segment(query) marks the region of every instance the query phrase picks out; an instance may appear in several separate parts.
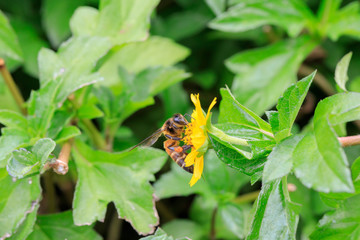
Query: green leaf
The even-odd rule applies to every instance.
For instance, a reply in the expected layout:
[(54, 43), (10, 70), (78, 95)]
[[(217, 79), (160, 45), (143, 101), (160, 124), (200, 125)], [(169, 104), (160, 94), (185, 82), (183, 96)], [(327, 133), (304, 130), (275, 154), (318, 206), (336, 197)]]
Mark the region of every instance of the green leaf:
[[(97, 36), (107, 36), (111, 38), (113, 44), (120, 44), (128, 42), (142, 41), (146, 39), (148, 36), (149, 21), (150, 15), (155, 7), (159, 2), (159, 0), (151, 0), (144, 2), (141, 0), (130, 1), (122, 0), (102, 0), (100, 3), (99, 11), (88, 8), (83, 8), (75, 13), (71, 20), (71, 28), (75, 35), (90, 36), (88, 35)], [(85, 23), (88, 19), (89, 16), (89, 23)]]
[(176, 219), (167, 223), (162, 226), (165, 232), (174, 237), (177, 239), (183, 238), (186, 239), (201, 239), (208, 235), (207, 234), (201, 225), (196, 223), (193, 221), (185, 219)]
[(225, 0), (206, 0), (206, 2), (213, 12), (217, 15), (221, 14), (225, 10), (227, 1)]
[[(236, 204), (229, 202), (225, 202), (219, 203), (212, 198), (208, 197), (197, 196), (193, 202), (191, 207), (190, 218), (199, 225), (200, 225), (205, 233), (204, 239), (208, 239), (208, 235), (211, 230), (211, 221), (213, 212), (215, 208), (218, 208), (216, 215), (215, 223), (215, 227), (216, 239), (238, 239), (240, 235), (245, 235), (248, 228), (248, 223), (252, 220), (249, 217), (250, 205), (244, 204)], [(231, 209), (234, 212), (230, 213)], [(235, 224), (237, 225), (235, 229)]]
[[(277, 101), (280, 96), (290, 84), (296, 82), (296, 73), (299, 67), (302, 62), (317, 44), (317, 43), (306, 35), (295, 39), (285, 41), (281, 41), (269, 46), (252, 50), (248, 50), (234, 55), (225, 62), (227, 67), (236, 74), (232, 87), (232, 92), (235, 98), (241, 103), (256, 113), (260, 115), (273, 106)], [(258, 73), (266, 73), (267, 74), (260, 74)]]
[(33, 152), (37, 160), (40, 162), (41, 166), (42, 168), (46, 162), (47, 162), (48, 158), (51, 153), (55, 148), (56, 144), (52, 139), (48, 138), (42, 138), (44, 139), (39, 139), (32, 148), (32, 152)]
[(252, 154), (250, 152), (241, 149), (236, 146), (232, 145), (221, 140), (214, 135), (209, 133), (209, 137), (213, 147), (219, 159), (229, 166), (240, 171), (240, 172), (250, 176), (262, 171), (264, 164), (266, 160), (265, 155), (263, 158), (251, 159)]
[(266, 111), (265, 113), (267, 117), (273, 133), (275, 133), (279, 131), (279, 124), (280, 126), (279, 119), (279, 112), (277, 111)]
[(8, 240), (24, 240), (28, 239), (28, 237), (33, 230), (37, 216), (37, 213), (38, 209), (40, 206), (41, 205), (37, 204), (32, 212), (27, 215), (26, 218), (17, 229), (15, 233), (11, 235), (12, 236), (6, 239)]
[(188, 173), (177, 165), (174, 162), (171, 166), (171, 171), (161, 175), (160, 179), (155, 182), (154, 186), (156, 198), (162, 199), (171, 197), (176, 196), (188, 196), (192, 194), (199, 193), (207, 193), (209, 190), (204, 182), (200, 180), (192, 187), (188, 186), (191, 179), (192, 175)]
[(141, 238), (143, 240), (173, 240), (175, 239), (171, 236), (168, 236), (164, 230), (163, 230), (159, 227), (156, 231), (154, 235), (149, 236)]
[[(328, 134), (325, 134), (317, 139), (314, 134), (308, 133), (298, 144), (293, 154), (294, 170), (296, 175), (305, 186), (314, 188), (315, 190), (323, 192), (354, 192), (349, 170), (347, 167), (347, 161), (342, 154), (343, 151), (337, 141), (336, 137), (332, 135), (328, 141), (330, 143), (327, 149), (323, 149), (328, 136)], [(333, 145), (335, 145), (333, 149)]]
[(360, 219), (360, 207), (359, 203), (360, 199), (360, 194), (344, 201), (339, 208), (324, 215), (324, 217), (320, 220), (318, 225), (315, 231), (310, 235), (310, 239), (351, 239), (355, 240), (360, 238), (360, 227), (359, 223)]
[[(70, 94), (78, 89), (103, 79), (97, 72), (93, 73), (92, 71), (96, 63), (111, 47), (108, 39), (101, 37), (77, 37), (72, 38), (61, 46), (56, 54), (48, 50), (42, 50), (39, 55), (40, 89), (38, 92), (32, 92), (29, 103), (29, 118), (32, 127), (40, 136), (45, 135), (45, 131), (49, 128), (50, 122), (54, 114), (55, 110), (61, 106), (68, 96)], [(36, 116), (42, 116), (40, 119)]]
[(292, 127), (297, 115), (309, 89), (316, 72), (313, 73), (287, 88), (283, 95), (279, 100), (277, 106), (278, 112), (279, 112), (278, 116), (279, 122), (279, 132), (275, 133), (275, 137), (277, 141), (278, 141), (290, 135)]
[[(59, 91), (56, 95), (57, 102), (62, 103), (69, 94), (82, 87), (93, 83), (100, 80), (100, 76), (92, 71), (97, 61), (107, 53), (111, 46), (109, 41), (107, 38), (99, 37), (77, 37), (71, 39), (62, 45), (60, 47), (57, 54), (64, 67), (60, 73), (61, 78)], [(57, 71), (53, 71), (53, 75), (57, 73)], [(45, 57), (44, 61), (46, 61)]]
[[(0, 57), (5, 59), (6, 63), (8, 59), (15, 60), (15, 62), (22, 62), (22, 52), (17, 37), (8, 20), (2, 11), (0, 11)], [(12, 68), (12, 65), (7, 67)]]
[(24, 68), (27, 73), (34, 77), (38, 78), (38, 59), (37, 59), (40, 49), (44, 47), (48, 47), (48, 43), (41, 38), (40, 34), (34, 25), (19, 18), (11, 18), (11, 23), (18, 37), (21, 49), (23, 53), (24, 64)]
[(172, 67), (166, 67), (168, 68), (160, 67), (155, 68), (150, 68), (140, 72), (136, 76), (133, 82), (134, 93), (133, 100), (137, 101), (141, 101), (145, 100), (150, 96), (154, 96), (161, 92), (165, 89), (174, 84), (181, 81), (190, 76), (190, 75), (183, 70)]
[(327, 34), (333, 41), (337, 41), (339, 37), (343, 35), (347, 35), (352, 36), (358, 39), (360, 38), (360, 11), (359, 13), (360, 6), (359, 2), (354, 1), (350, 3), (341, 9), (331, 14), (330, 18), (327, 25), (325, 29)]
[(84, 6), (81, 7), (77, 8), (74, 13), (70, 20), (70, 25), (71, 31), (74, 36), (92, 36), (95, 31), (98, 20), (99, 14), (99, 10), (92, 7)]
[[(231, 93), (229, 89), (220, 89), (220, 91), (222, 98), (220, 105), (219, 123), (236, 123), (244, 125), (255, 129), (261, 132), (265, 131), (266, 133), (271, 135), (271, 128), (269, 124), (253, 112), (242, 105), (237, 101)], [(233, 114), (227, 114), (231, 112)]]
[(220, 199), (235, 197), (233, 192), (238, 190), (243, 185), (248, 182), (248, 178), (234, 170), (221, 163), (213, 150), (209, 150), (204, 157), (204, 169), (203, 174), (205, 181), (200, 180), (192, 187), (188, 186), (192, 176), (174, 163), (172, 164), (171, 171), (162, 175), (159, 180), (155, 182), (154, 187), (156, 196), (161, 199), (176, 196), (187, 196), (195, 193), (203, 195), (213, 195)]
[(241, 239), (245, 238), (246, 234), (246, 229), (247, 229), (250, 222), (250, 219), (248, 219), (249, 212), (243, 207), (236, 204), (231, 203), (227, 203), (219, 206), (218, 213), (217, 213), (220, 219), (221, 219), (220, 222), (223, 222), (224, 226), (232, 232), (237, 238)]
[(67, 126), (63, 128), (56, 137), (55, 139), (56, 143), (60, 143), (75, 137), (82, 134), (79, 128), (75, 126)]
[(92, 228), (91, 226), (75, 226), (72, 217), (72, 211), (65, 211), (65, 212), (53, 214), (46, 215), (42, 215), (38, 216), (34, 230), (31, 234), (27, 239), (30, 240), (36, 240), (40, 239), (45, 240), (59, 239), (78, 240), (98, 240), (102, 239)]
[(30, 137), (29, 137), (27, 132), (26, 131), (14, 128), (4, 128), (0, 131), (2, 131), (2, 135), (0, 138), (0, 167), (4, 167), (6, 164), (7, 159), (9, 159), (11, 155), (10, 155), (12, 151), (19, 147), (27, 145), (30, 141)]
[(166, 158), (165, 152), (149, 148), (139, 149), (135, 149), (130, 152), (112, 153), (92, 150), (82, 142), (77, 141), (73, 149), (73, 154), (76, 164), (79, 176), (75, 192), (73, 205), (74, 211), (73, 213), (75, 225), (88, 225), (97, 220), (104, 220), (107, 204), (112, 201), (117, 209), (119, 217), (123, 218), (131, 223), (134, 228), (141, 234), (153, 233), (155, 227), (158, 223), (158, 217), (154, 206), (153, 191), (149, 181), (155, 180), (154, 175), (162, 166)]
[(348, 81), (348, 76), (347, 74), (350, 61), (352, 56), (352, 52), (350, 52), (344, 56), (338, 63), (336, 66), (335, 73), (335, 80), (338, 85), (342, 90), (347, 91), (345, 86), (347, 81)]
[(106, 79), (102, 84), (109, 86), (119, 84), (118, 79), (119, 79), (118, 70), (120, 64), (126, 71), (133, 73), (137, 73), (151, 67), (161, 66), (166, 67), (170, 66), (186, 58), (190, 53), (188, 49), (180, 45), (169, 39), (155, 36), (154, 36), (142, 42), (136, 42), (114, 47), (105, 58), (104, 63), (99, 70), (100, 74)]
[(299, 142), (303, 137), (302, 135), (294, 135), (284, 139), (278, 144), (273, 149), (273, 150), (268, 157), (264, 167), (263, 178), (263, 183), (268, 183), (276, 179), (283, 177), (287, 175), (291, 172), (293, 165), (293, 155), (295, 148)]
[(90, 103), (91, 104), (86, 104), (80, 105), (82, 106), (78, 109), (77, 116), (81, 119), (90, 119), (102, 117), (104, 115), (102, 111), (95, 105)]
[(353, 163), (351, 167), (351, 171), (352, 179), (355, 189), (355, 193), (322, 193), (321, 195), (322, 199), (325, 203), (331, 207), (339, 207), (339, 204), (341, 204), (343, 199), (344, 200), (359, 194), (360, 192), (360, 157), (358, 157)]
[(50, 41), (54, 47), (58, 47), (64, 40), (70, 36), (69, 21), (74, 12), (76, 8), (86, 3), (86, 0), (79, 0), (75, 1), (69, 0), (56, 1), (48, 0), (44, 0), (42, 7), (43, 12), (42, 17), (42, 23), (48, 37)]
[(32, 148), (31, 151), (29, 151), (23, 148), (16, 150), (12, 152), (12, 157), (9, 161), (7, 167), (8, 172), (12, 177), (21, 178), (34, 173), (42, 172), (42, 169), (47, 161), (50, 154), (54, 149), (56, 145), (52, 139), (48, 138), (44, 138), (38, 140)]
[(351, 178), (351, 174), (348, 168), (348, 163), (344, 151), (340, 145), (332, 126), (355, 120), (360, 118), (360, 94), (348, 92), (334, 95), (325, 99), (319, 103), (315, 111), (313, 123), (314, 130), (306, 134), (304, 138), (298, 143), (293, 155), (295, 173), (305, 186), (312, 187), (318, 191), (325, 192), (354, 192), (354, 187)]
[(40, 167), (40, 162), (38, 162), (35, 155), (31, 152), (23, 148), (21, 148), (21, 149), (13, 151), (12, 156), (8, 163), (7, 168), (7, 170), (12, 177), (18, 178), (22, 178), (27, 175), (29, 175), (38, 171)]
[(41, 198), (40, 180), (39, 176), (35, 176), (30, 178), (17, 180), (15, 181), (8, 175), (6, 169), (0, 169), (0, 186), (1, 190), (0, 197), (0, 237), (2, 238), (9, 237), (16, 232), (19, 227), (22, 228), (21, 224), (26, 221), (26, 217), (37, 209)]
[(9, 110), (0, 109), (0, 123), (10, 128), (15, 128), (21, 130), (27, 130), (27, 127), (28, 123), (26, 118), (19, 113)]
[[(298, 8), (299, 1), (283, 1), (279, 0), (267, 1), (251, 1), (243, 1), (239, 4), (231, 8), (227, 11), (221, 14), (209, 24), (211, 28), (222, 31), (241, 32), (256, 28), (265, 25), (272, 25), (279, 26), (285, 29), (290, 36), (294, 37), (299, 34), (307, 22), (306, 16), (304, 16), (304, 12), (311, 12), (304, 3)], [(307, 10), (301, 9), (301, 7), (306, 9)]]
[(295, 239), (296, 227), (297, 227), (298, 217), (293, 210), (288, 196), (286, 196), (287, 186), (284, 186), (280, 179), (263, 185), (260, 194), (256, 203), (256, 211), (252, 223), (250, 232), (246, 239)]
[(58, 109), (60, 110), (55, 111), (53, 118), (52, 117), (51, 122), (46, 136), (50, 138), (55, 139), (64, 128), (68, 127), (68, 126), (71, 120), (75, 115), (75, 113), (70, 113), (63, 109)]
[(167, 37), (177, 41), (193, 36), (197, 34), (206, 28), (207, 23), (213, 18), (213, 14), (209, 10), (204, 4), (197, 4), (200, 5), (180, 12), (176, 12), (166, 17), (157, 16), (152, 23), (151, 31), (153, 35), (157, 35)]

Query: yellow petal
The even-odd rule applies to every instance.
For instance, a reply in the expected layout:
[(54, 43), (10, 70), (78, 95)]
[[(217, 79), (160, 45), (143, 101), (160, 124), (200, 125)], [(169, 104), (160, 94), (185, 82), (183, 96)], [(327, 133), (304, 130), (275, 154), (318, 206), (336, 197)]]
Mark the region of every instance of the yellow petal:
[(185, 161), (185, 166), (188, 167), (194, 164), (195, 160), (195, 158), (197, 155), (198, 154), (197, 151), (193, 150), (186, 156)]
[(215, 97), (209, 107), (207, 113), (206, 118), (206, 122), (207, 122), (209, 115), (210, 117), (210, 112), (212, 108), (213, 108), (216, 103), (216, 99), (217, 101), (216, 97)]
[(191, 187), (200, 179), (197, 178), (193, 175), (190, 182), (189, 183), (189, 184)]
[(201, 176), (203, 169), (203, 156), (200, 156), (202, 157), (196, 159), (194, 169), (194, 173), (190, 182), (189, 183), (191, 187), (201, 178)]
[(199, 179), (199, 177), (200, 179), (203, 171), (204, 160), (203, 162), (203, 156), (200, 157), (195, 159), (194, 171), (193, 175)]
[(192, 96), (192, 100), (195, 106), (196, 115), (197, 115), (196, 121), (200, 122), (201, 123), (205, 121), (205, 117), (202, 110), (201, 105), (199, 98), (199, 94), (196, 94), (193, 98)]

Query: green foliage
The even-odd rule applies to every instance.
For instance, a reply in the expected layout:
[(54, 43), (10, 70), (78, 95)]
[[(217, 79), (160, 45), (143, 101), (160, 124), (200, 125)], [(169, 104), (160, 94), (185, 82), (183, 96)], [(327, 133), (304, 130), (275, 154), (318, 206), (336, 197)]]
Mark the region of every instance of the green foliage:
[(350, 53), (346, 54), (339, 62), (336, 67), (335, 72), (335, 80), (336, 82), (342, 90), (346, 91), (346, 89), (345, 85), (348, 80), (347, 71), (348, 73), (348, 67), (351, 59), (352, 53), (351, 51)]
[(360, 237), (359, 228), (359, 223), (360, 211), (358, 201), (359, 203), (359, 195), (357, 195), (344, 201), (339, 208), (335, 210), (325, 214), (323, 218), (320, 221), (315, 231), (310, 235), (310, 239), (334, 239), (338, 238), (357, 239)]
[(78, 226), (74, 225), (72, 218), (72, 212), (70, 211), (60, 213), (56, 214), (44, 215), (38, 217), (34, 226), (34, 230), (27, 239), (62, 239), (83, 239), (96, 240), (103, 239), (89, 226)]
[(23, 56), (19, 43), (18, 39), (8, 20), (2, 11), (0, 11), (0, 34), (1, 38), (0, 43), (0, 56), (10, 63), (10, 68), (15, 67), (13, 66), (23, 61)]
[(279, 26), (286, 29), (289, 35), (294, 36), (298, 35), (308, 20), (313, 20), (306, 18), (311, 14), (307, 6), (300, 1), (295, 0), (285, 1), (277, 0), (275, 1), (238, 1), (239, 3), (220, 15), (210, 23), (210, 27), (222, 31), (241, 32), (261, 26), (269, 24)]
[[(360, 159), (359, 154), (359, 146), (358, 123), (360, 119), (359, 69), (360, 57), (353, 49), (360, 38), (360, 2), (354, 1), (249, 0), (163, 1), (122, 0), (40, 1), (16, 0), (7, 4), (0, 2), (0, 56), (7, 64), (0, 66), (0, 121), (1, 125), (0, 145), (0, 239), (94, 239), (127, 237), (126, 229), (130, 226), (145, 239), (318, 239), (359, 238)], [(192, 176), (173, 161), (170, 167), (164, 162), (177, 154), (148, 147), (129, 148), (163, 125), (166, 119), (178, 112), (193, 122), (183, 134), (186, 138), (200, 116), (193, 115), (189, 93), (200, 93), (201, 105), (206, 107), (215, 96), (220, 96), (206, 123), (202, 122), (197, 135), (180, 140), (180, 147), (188, 141), (205, 141), (196, 160), (203, 177), (192, 187), (188, 186)], [(203, 171), (199, 159), (202, 153), (204, 158)], [(156, 147), (162, 145), (164, 138), (160, 137)], [(14, 84), (6, 69), (10, 71), (15, 80)], [(68, 172), (65, 176), (56, 175)]]
[[(13, 180), (11, 176), (8, 175), (6, 169), (2, 168), (0, 171), (0, 181), (2, 192), (1, 190), (0, 203), (0, 235), (2, 238), (9, 237), (16, 232), (18, 228), (27, 228), (23, 224), (27, 225), (29, 220), (31, 226), (31, 218), (34, 222), (34, 215), (31, 213), (37, 210), (38, 206), (41, 196), (41, 190), (40, 185), (39, 176), (31, 177), (27, 179)], [(26, 231), (29, 233), (29, 230)]]
[[(280, 180), (276, 180), (263, 185), (259, 196), (256, 203), (256, 208), (250, 232), (246, 239), (295, 239), (295, 235), (298, 219), (289, 198), (286, 185)], [(272, 217), (276, 215), (276, 218)]]
[[(236, 99), (242, 104), (247, 106), (257, 114), (262, 114), (274, 105), (286, 88), (296, 80), (296, 69), (298, 69), (300, 64), (313, 49), (317, 43), (308, 37), (304, 36), (299, 38), (276, 43), (269, 46), (239, 53), (233, 56), (226, 61), (226, 65), (230, 71), (236, 74), (232, 87), (232, 91)], [(263, 72), (267, 74), (259, 74)]]
[(12, 152), (12, 158), (8, 161), (7, 170), (12, 177), (23, 178), (24, 176), (36, 173), (43, 172), (44, 165), (48, 162), (50, 153), (55, 149), (56, 143), (49, 138), (44, 138), (39, 140), (35, 143), (30, 151), (23, 148), (16, 150)]
[(290, 135), (293, 124), (303, 102), (306, 96), (315, 75), (315, 72), (286, 89), (283, 95), (278, 101), (278, 103), (276, 107), (278, 111), (278, 121), (279, 123), (277, 127), (279, 131), (275, 131), (275, 140), (280, 140), (285, 137)]
[(96, 220), (104, 220), (107, 203), (113, 201), (117, 209), (119, 217), (124, 218), (131, 223), (134, 228), (141, 234), (145, 234), (152, 233), (158, 221), (157, 215), (154, 206), (151, 185), (147, 182), (155, 180), (153, 174), (157, 172), (161, 167), (166, 159), (164, 153), (153, 149), (143, 149), (114, 154), (92, 150), (82, 142), (77, 141), (73, 152), (79, 176), (78, 183), (76, 187), (74, 199), (74, 221), (76, 225), (87, 225), (91, 224)]
[(347, 166), (348, 165), (346, 157), (334, 132), (332, 126), (357, 119), (359, 118), (359, 109), (358, 105), (360, 98), (359, 93), (346, 93), (335, 95), (326, 99), (319, 103), (315, 112), (313, 125), (315, 130), (306, 134), (304, 138), (299, 142), (294, 152), (294, 165), (295, 173), (304, 184), (309, 187), (314, 187), (316, 190), (324, 192), (353, 192), (354, 188), (351, 179), (351, 173)]

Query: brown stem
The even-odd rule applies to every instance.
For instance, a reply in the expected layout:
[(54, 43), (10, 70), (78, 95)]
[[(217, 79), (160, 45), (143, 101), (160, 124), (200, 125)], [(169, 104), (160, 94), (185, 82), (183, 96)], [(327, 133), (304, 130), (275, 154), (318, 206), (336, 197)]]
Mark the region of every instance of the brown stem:
[(27, 115), (27, 110), (25, 107), (24, 100), (19, 90), (6, 66), (4, 59), (0, 58), (0, 71), (3, 78), (13, 97), (21, 111), (24, 115)]
[(245, 194), (241, 195), (234, 199), (233, 202), (238, 204), (251, 202), (255, 200), (258, 196), (260, 192), (260, 190), (252, 192)]
[[(314, 83), (323, 90), (323, 92), (327, 94), (328, 95), (332, 95), (336, 93), (336, 92), (333, 87), (324, 76), (319, 72), (317, 72), (314, 78)], [(298, 72), (301, 77), (303, 77), (307, 76), (316, 70), (304, 64), (302, 64), (299, 69)]]
[(360, 145), (360, 135), (353, 135), (355, 136), (339, 137), (338, 138), (338, 139), (342, 147), (354, 146), (355, 145)]
[(211, 222), (210, 238), (210, 240), (215, 240), (216, 238), (216, 216), (218, 208), (216, 207), (215, 207), (212, 213)]
[(55, 162), (50, 164), (54, 171), (58, 174), (65, 175), (68, 171), (68, 165), (71, 149), (73, 141), (73, 139), (70, 139), (63, 145), (58, 158)]

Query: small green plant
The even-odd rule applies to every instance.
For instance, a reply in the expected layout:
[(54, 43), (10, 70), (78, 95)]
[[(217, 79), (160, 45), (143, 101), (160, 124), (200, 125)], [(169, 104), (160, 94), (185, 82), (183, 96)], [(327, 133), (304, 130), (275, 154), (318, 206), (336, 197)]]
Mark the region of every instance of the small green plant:
[[(0, 139), (0, 239), (120, 239), (131, 239), (131, 231), (121, 230), (122, 225), (129, 226), (143, 239), (276, 239), (337, 239), (348, 235), (352, 239), (359, 239), (360, 197), (360, 137), (357, 126), (360, 115), (359, 78), (354, 78), (350, 69), (351, 52), (342, 57), (338, 54), (330, 65), (335, 82), (329, 83), (323, 74), (303, 62), (331, 40), (333, 45), (342, 36), (360, 37), (360, 4), (354, 1), (342, 7), (341, 1), (321, 1), (316, 14), (312, 13), (316, 7), (299, 0), (275, 1), (208, 0), (204, 1), (176, 0), (177, 7), (164, 16), (152, 14), (160, 0), (100, 0), (98, 8), (92, 7), (98, 1), (56, 1), (44, 0), (43, 5), (43, 27), (49, 41), (45, 41), (32, 22), (0, 12), (0, 70), (3, 82), (0, 91), (0, 122), (3, 126)], [(192, 147), (186, 152), (185, 165), (194, 168), (193, 176), (171, 161), (165, 151), (151, 147), (139, 147), (129, 151), (143, 136), (154, 130), (175, 112), (191, 114), (181, 142)], [(222, 76), (224, 80), (217, 82), (213, 67), (204, 64), (207, 69), (189, 75), (188, 70), (197, 69), (201, 58), (195, 50), (203, 45), (217, 54), (216, 61), (226, 58)], [(28, 75), (38, 79), (40, 89), (32, 91), (26, 103), (10, 72), (17, 72), (19, 68)], [(308, 121), (300, 128), (297, 119), (314, 85), (328, 96), (321, 97)], [(215, 48), (209, 42), (218, 39), (252, 40), (256, 47), (235, 54), (232, 47)], [(144, 117), (138, 117), (136, 112), (160, 101), (163, 105), (165, 114), (153, 109)], [(200, 31), (205, 31), (209, 39), (191, 41)], [(186, 79), (190, 90), (186, 93), (181, 84)], [(158, 12), (169, 3), (165, 1), (157, 7)], [(193, 56), (199, 61), (180, 62)], [(228, 58), (219, 54), (229, 48)], [(206, 30), (206, 24), (217, 32)], [(15, 14), (9, 3), (7, 10)], [(200, 102), (209, 109), (202, 110)], [(189, 106), (190, 98), (196, 107)], [(303, 77), (297, 82), (297, 73)], [(126, 225), (119, 218), (131, 224)], [(150, 22), (153, 26), (149, 33)]]

